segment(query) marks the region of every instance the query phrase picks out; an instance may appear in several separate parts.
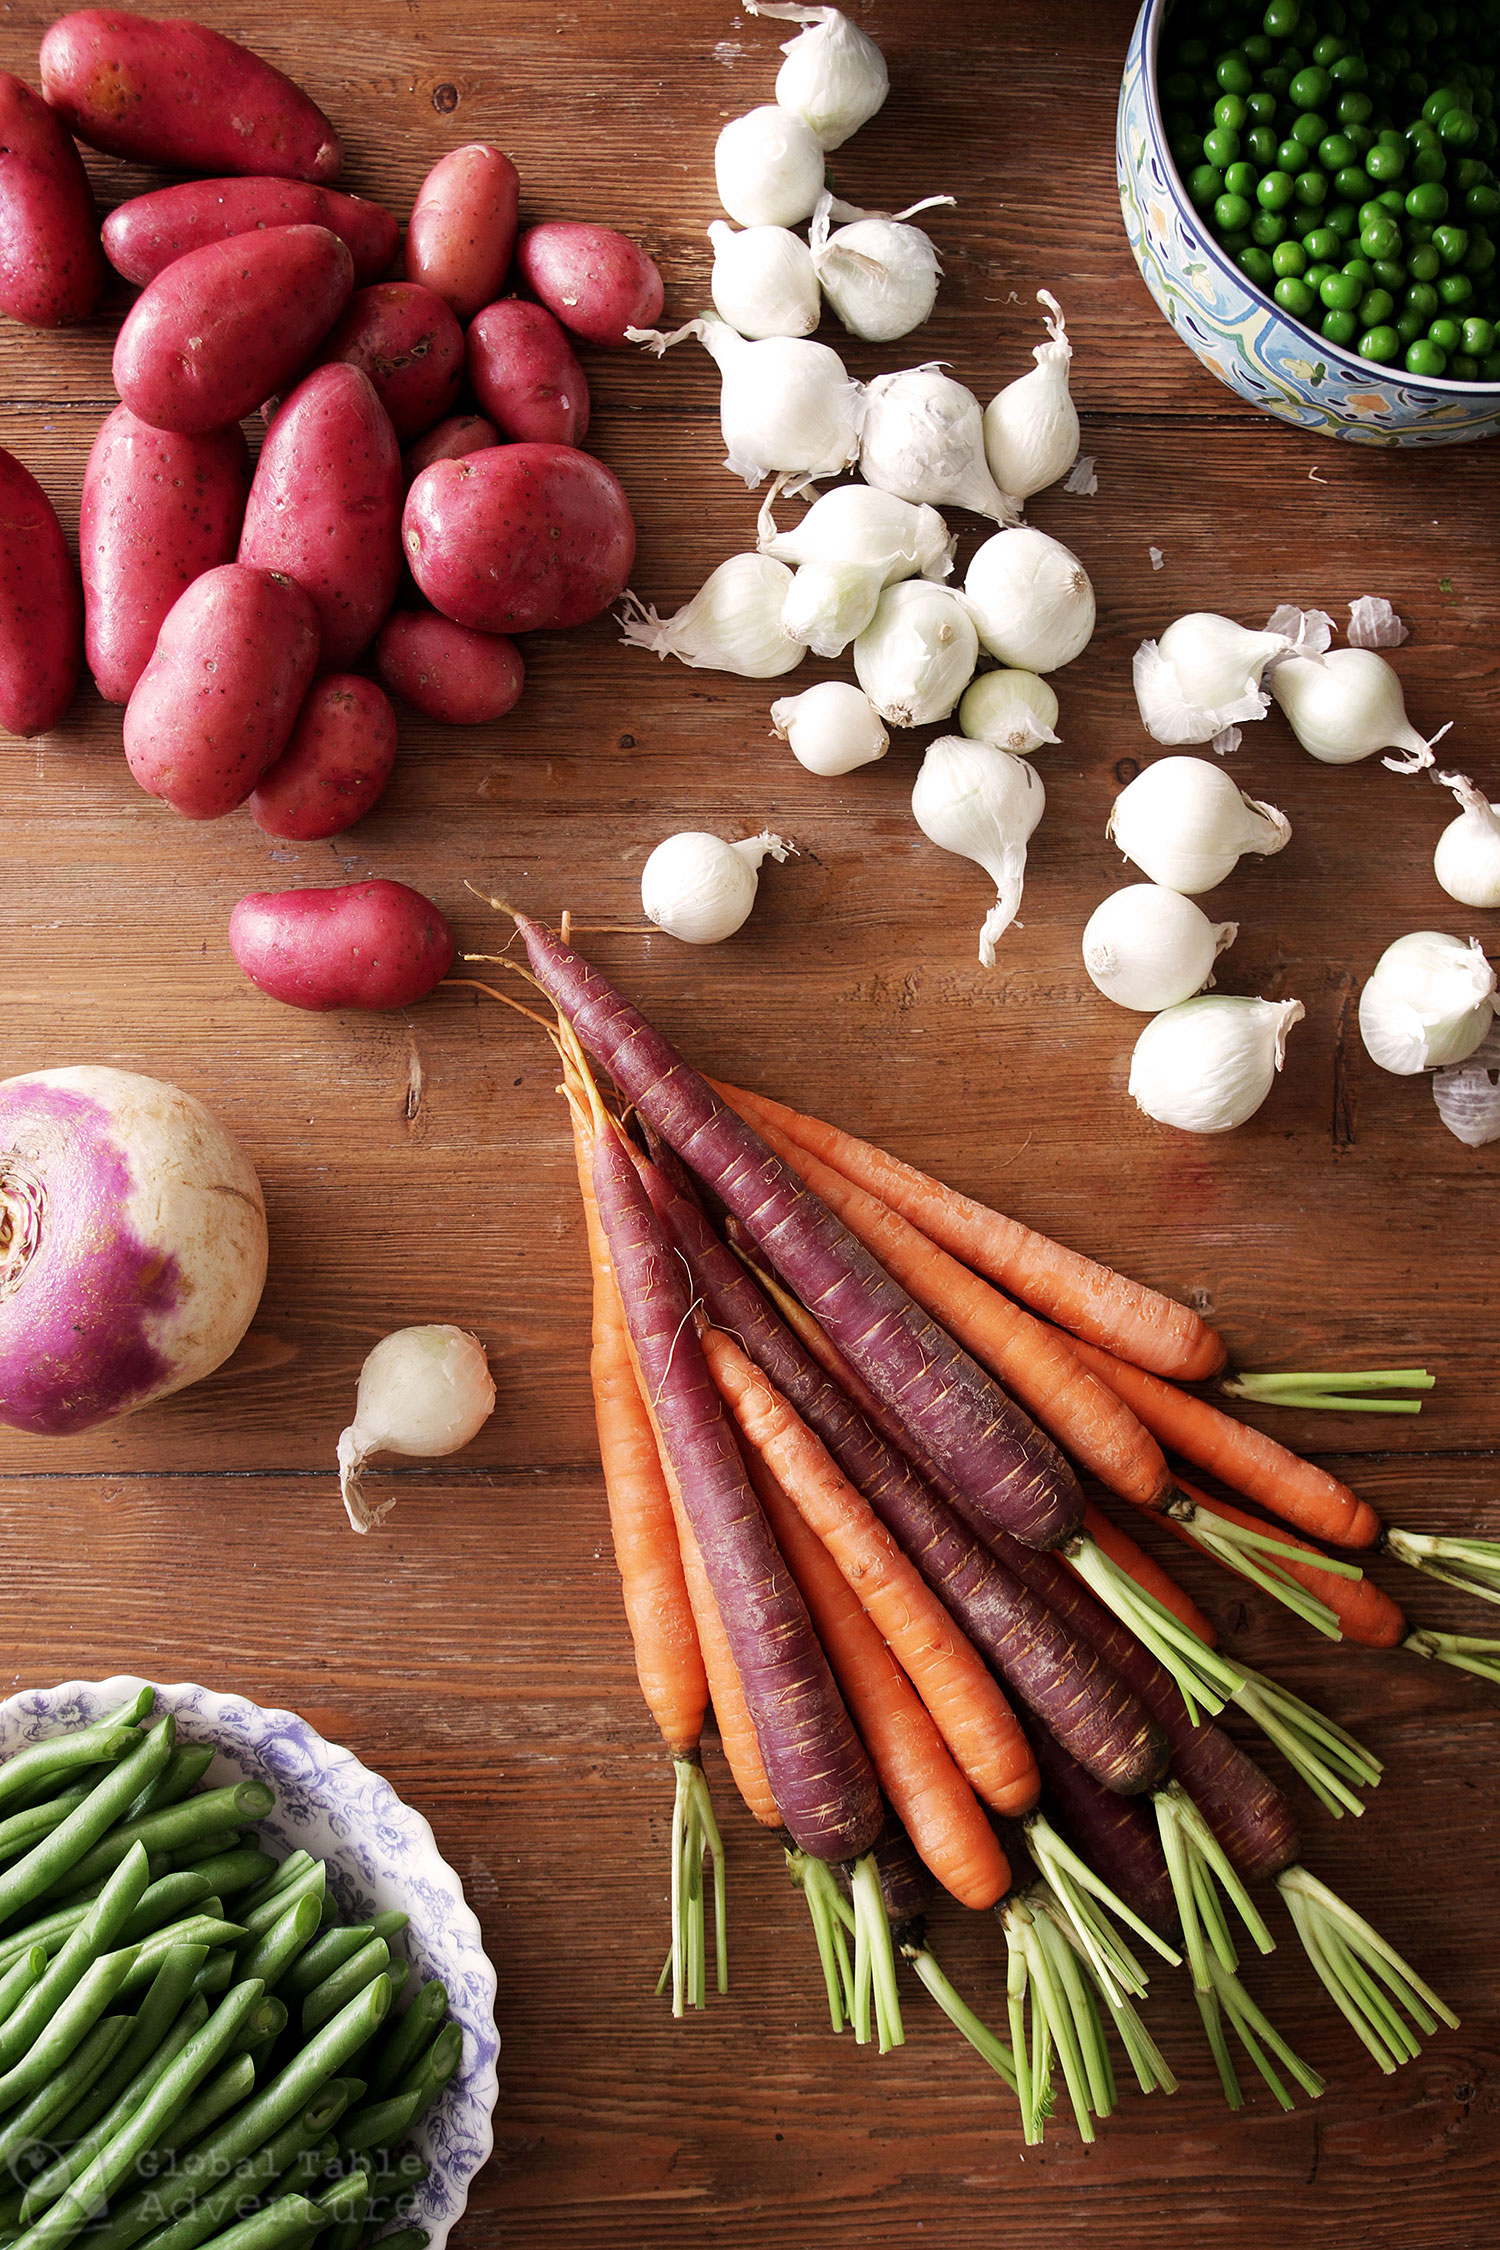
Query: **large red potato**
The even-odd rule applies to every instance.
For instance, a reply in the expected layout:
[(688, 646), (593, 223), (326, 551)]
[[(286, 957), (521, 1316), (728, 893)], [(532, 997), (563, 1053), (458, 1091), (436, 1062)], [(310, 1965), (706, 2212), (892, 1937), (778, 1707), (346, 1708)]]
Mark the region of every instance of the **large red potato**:
[(323, 182), (337, 177), (342, 156), (338, 136), (322, 111), (284, 74), (232, 39), (186, 18), (158, 19), (121, 10), (87, 9), (64, 16), (51, 25), (40, 44), (40, 68), (45, 98), (78, 138), (110, 154), (170, 170), (201, 173), (264, 174)]
[(366, 375), (350, 364), (338, 362), (315, 369), (286, 399), (270, 425), (251, 486), (237, 555), (240, 563), (287, 574), (310, 596), (319, 620), (322, 669), (343, 672), (370, 643), (393, 602), (401, 566), (400, 530), (403, 490), (399, 447), (388, 417)]
[(0, 312), (33, 327), (48, 327), (86, 321), (97, 303), (106, 275), (99, 244), (99, 223), (87, 177), (76, 146), (50, 107), (18, 77), (0, 72)]
[(590, 399), (586, 378), (563, 328), (543, 306), (512, 298), (488, 304), (469, 326), (466, 348), (470, 383), (480, 405), (505, 439), (580, 446), (589, 425)]
[(127, 280), (143, 287), (172, 262), (207, 243), (276, 227), (318, 224), (339, 237), (351, 251), (356, 285), (377, 280), (388, 270), (399, 243), (399, 224), (391, 213), (372, 201), (294, 179), (232, 178), (187, 181), (127, 200), (107, 215), (102, 231), (103, 247), (110, 264)]
[(408, 562), (421, 592), (444, 615), (475, 630), (504, 633), (574, 625), (598, 614), (624, 591), (634, 557), (636, 533), (625, 493), (603, 462), (572, 447), (517, 443), (434, 464), (417, 477), (406, 499), (402, 533)]
[(455, 458), (493, 446), (498, 442), (498, 433), (492, 423), (478, 414), (461, 414), (446, 418), (421, 437), (402, 456), (403, 483), (407, 489), (420, 472), (436, 460)]
[(467, 322), (501, 291), (516, 244), (519, 184), (515, 166), (499, 149), (478, 142), (458, 149), (441, 158), (422, 182), (408, 224), (405, 251), (406, 279), (424, 285), (443, 299), (461, 322)]
[(216, 818), (246, 801), (265, 771), (285, 750), (318, 661), (318, 629), (313, 605), (303, 590), (285, 576), (229, 563), (203, 574), (180, 597), (162, 626), (154, 652), (131, 697), (122, 724), (127, 762), (136, 782), (189, 819)]
[(247, 803), (252, 817), (265, 833), (286, 840), (313, 841), (341, 834), (370, 810), (381, 794), (393, 768), (397, 749), (397, 720), (387, 695), (372, 681), (352, 674), (333, 674), (315, 682), (301, 708), (287, 748), (262, 777)]
[(248, 894), (232, 911), (229, 934), (231, 950), (240, 967), (259, 989), (285, 1004), (315, 1011), (351, 1008), (376, 1011), (403, 1008), (429, 993), (447, 972), (455, 952), (454, 932), (434, 904), (410, 887), (385, 879), (334, 887)]
[(75, 693), (81, 667), (83, 609), (79, 575), (69, 555), (58, 518), (46, 494), (19, 460), (0, 448), (0, 726), (13, 735), (30, 736), (48, 731), (61, 717)]
[(506, 715), (518, 701), (524, 684), (524, 665), (515, 644), (503, 635), (474, 631), (432, 611), (393, 612), (382, 628), (376, 644), (376, 667), (387, 688), (424, 714), (451, 725), (483, 724)]
[(582, 222), (557, 221), (536, 225), (520, 235), (515, 258), (521, 275), (543, 305), (572, 333), (600, 347), (622, 345), (627, 327), (650, 327), (661, 312), (664, 292), (660, 272), (649, 256), (627, 237), (611, 229)]
[(85, 657), (100, 692), (107, 701), (125, 704), (150, 658), (164, 620), (183, 591), (205, 571), (234, 560), (250, 477), (247, 446), (237, 425), (194, 437), (154, 429), (121, 404), (108, 416), (96, 436), (85, 471), (81, 498), (79, 539), (84, 598)]
[(464, 366), (464, 338), (457, 319), (442, 299), (421, 285), (393, 281), (360, 290), (353, 297), (320, 356), (324, 361), (344, 360), (358, 367), (370, 378), (404, 447), (449, 413), (459, 392)]
[(113, 366), (116, 389), (133, 412), (154, 427), (195, 435), (237, 421), (304, 367), (351, 297), (354, 265), (348, 247), (325, 227), (294, 226), (232, 237), (191, 251), (158, 274), (128, 313), (116, 343)]

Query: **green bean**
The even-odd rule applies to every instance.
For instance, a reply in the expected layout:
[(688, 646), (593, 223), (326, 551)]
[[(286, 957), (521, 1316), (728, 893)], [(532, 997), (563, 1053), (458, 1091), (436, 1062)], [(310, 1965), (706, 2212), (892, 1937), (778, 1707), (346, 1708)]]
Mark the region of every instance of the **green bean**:
[(64, 1880), (120, 1816), (121, 1811), (170, 1758), (175, 1741), (174, 1721), (169, 1714), (114, 1766), (63, 1822), (24, 1856), (0, 1871), (0, 1922), (13, 1920), (21, 1909)]
[(274, 1794), (262, 1783), (248, 1780), (189, 1798), (114, 1827), (73, 1867), (64, 1880), (78, 1886), (108, 1872), (138, 1841), (149, 1850), (169, 1852), (221, 1835), (239, 1819), (262, 1818), (274, 1805)]
[(351, 1998), (384, 1972), (390, 1960), (389, 1948), (383, 1938), (374, 1938), (329, 1975), (308, 1994), (302, 2005), (301, 2024), (303, 2036), (311, 2035), (336, 2014)]
[(257, 2048), (263, 2048), (281, 2034), (287, 2024), (289, 2012), (283, 2000), (269, 1993), (247, 2023), (234, 2052), (254, 2053)]
[(256, 1908), (319, 1864), (305, 1851), (298, 1849), (290, 1854), (272, 1870), (244, 1904), (251, 1909)]
[(211, 1950), (195, 1981), (194, 1990), (210, 1995), (222, 1995), (234, 1980), (235, 1970), (235, 1953), (227, 1946)]
[(432, 2045), (402, 2082), (402, 2090), (425, 2088), (436, 2094), (455, 2073), (462, 2058), (462, 2029), (458, 2023), (450, 2021), (445, 2025)]
[[(60, 2005), (81, 1981), (89, 1967), (111, 1948), (147, 1887), (146, 1853), (138, 1846), (128, 1855), (70, 1935), (43, 1976), (0, 2027), (0, 2074), (5, 2073), (29, 2049)], [(112, 1997), (136, 1957), (136, 1948), (131, 1948), (111, 1991)], [(7, 2085), (6, 2076), (0, 2075), (0, 2096)]]
[(311, 2242), (318, 2230), (328, 2224), (328, 2216), (316, 2203), (299, 2194), (289, 2194), (209, 2239), (209, 2250), (280, 2250), (283, 2245)]
[(96, 2022), (56, 2074), (47, 2081), (0, 2125), (0, 2161), (12, 2167), (17, 2157), (33, 2148), (39, 2137), (50, 2128), (56, 2119), (87, 2092), (129, 2036), (130, 2020), (123, 2016), (110, 2016)]
[(13, 1803), (30, 1789), (34, 1782), (81, 1765), (122, 1758), (140, 1743), (137, 1724), (151, 1709), (155, 1691), (144, 1687), (130, 1704), (90, 1725), (39, 1740), (0, 1764), (0, 1804)]
[(299, 2116), (235, 2169), (231, 2176), (192, 2205), (181, 2217), (156, 2230), (147, 2239), (146, 2250), (194, 2250), (227, 2222), (250, 2214), (264, 2192), (279, 2182), (285, 2187), (298, 2186), (304, 2175), (309, 2185), (316, 2182), (336, 2154), (336, 2143), (328, 2131), (343, 2111), (336, 2080)]
[(355, 2250), (368, 2215), (371, 2201), (371, 2185), (367, 2172), (357, 2168), (322, 2191), (315, 2200), (333, 2222), (332, 2232), (325, 2238), (324, 2250)]
[(417, 2228), (407, 2228), (390, 2235), (379, 2238), (379, 2250), (426, 2250), (430, 2239), (427, 2231)]
[(321, 1904), (326, 1890), (326, 1869), (323, 1862), (315, 1861), (291, 1883), (256, 1904), (244, 1903), (240, 1909), (242, 1922), (252, 1936), (259, 1937), (276, 1923), (296, 1899), (305, 1896), (315, 1896)]
[(33, 1943), (13, 1961), (0, 1977), (0, 2023), (4, 2022), (45, 1971), (47, 1956), (45, 1946)]
[[(126, 1998), (148, 1988), (167, 1953), (176, 1946), (199, 1945), (215, 1949), (232, 1947), (241, 1937), (240, 1925), (217, 1918), (198, 1914), (189, 1916), (154, 1934), (140, 1946), (138, 1959), (124, 1990)], [(205, 1990), (213, 1988), (200, 1982), (198, 1989)]]
[(203, 1914), (218, 1913), (220, 1901), (211, 1909), (207, 1903), (212, 1895), (211, 1887), (203, 1877), (170, 1873), (148, 1886), (124, 1927), (122, 1935), (127, 1941), (149, 1938), (193, 1910)]
[(211, 1745), (192, 1744), (177, 1747), (165, 1770), (124, 1810), (123, 1819), (127, 1824), (153, 1811), (175, 1804), (185, 1798), (194, 1790), (212, 1762), (215, 1753)]
[(148, 2170), (154, 2160), (159, 2166), (178, 2151), (202, 2137), (253, 2090), (255, 2071), (248, 2057), (242, 2053), (229, 2060), (201, 2086), (168, 2131), (140, 2161), (142, 2171)]
[(396, 2089), (437, 2036), (449, 2011), (449, 1995), (440, 1980), (433, 1979), (420, 1988), (403, 2014), (391, 2023), (378, 2049), (369, 2074), (371, 2096), (382, 2098)]
[(374, 1938), (389, 1939), (407, 1926), (408, 1915), (389, 1910), (376, 1915), (371, 1921), (332, 1929), (317, 1938), (283, 1980), (281, 1989), (288, 1998), (303, 1998), (328, 1975)]
[(268, 1989), (275, 1988), (286, 1971), (313, 1939), (319, 1925), (319, 1900), (312, 1892), (304, 1892), (297, 1896), (270, 1928), (250, 1943), (241, 1956), (240, 1973), (261, 1976)]
[(201, 1874), (221, 1897), (229, 1897), (258, 1885), (275, 1865), (268, 1855), (253, 1848), (246, 1847), (189, 1862), (182, 1872)]
[[(205, 1947), (179, 1947), (168, 1953), (134, 2018), (131, 2037), (85, 2101), (78, 2104), (59, 2121), (55, 2137), (60, 2143), (77, 2142), (128, 2090), (138, 2075), (149, 2067), (189, 2004), (192, 1981), (206, 1953)], [(206, 2003), (197, 2021), (206, 2020)]]
[(260, 1983), (252, 1979), (236, 1986), (169, 2065), (137, 2111), (56, 2202), (34, 2220), (20, 2239), (26, 2250), (53, 2250), (72, 2241), (83, 2229), (97, 2205), (111, 2195), (141, 2156), (166, 2130), (220, 2060), (245, 2019), (264, 1994)]
[(208, 2019), (208, 2003), (199, 1995), (188, 2001), (156, 2046), (114, 2100), (70, 2147), (29, 2182), (18, 2214), (25, 2224), (58, 2199), (139, 2109), (164, 2072)]
[(115, 1998), (134, 1957), (134, 1948), (107, 1954), (92, 1962), (74, 1987), (45, 2022), (44, 2027), (26, 2052), (0, 2078), (0, 2111), (27, 2098), (65, 2063)]
[(350, 2154), (377, 2148), (405, 2132), (418, 2114), (423, 2104), (421, 2090), (412, 2087), (380, 2102), (349, 2112), (341, 2124), (338, 2137), (341, 2153)]
[(55, 1796), (15, 1812), (0, 1824), (0, 1859), (10, 1861), (51, 1832), (89, 1796), (101, 1775), (93, 1773)]

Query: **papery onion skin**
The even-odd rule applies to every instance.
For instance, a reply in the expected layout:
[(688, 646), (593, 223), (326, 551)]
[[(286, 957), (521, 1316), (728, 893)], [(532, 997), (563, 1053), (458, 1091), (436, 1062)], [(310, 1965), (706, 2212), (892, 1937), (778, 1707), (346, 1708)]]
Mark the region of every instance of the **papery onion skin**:
[(202, 1378), (229, 1357), (250, 1322), (265, 1282), (267, 1243), (263, 1198), (250, 1161), (202, 1104), (179, 1089), (134, 1073), (83, 1066), (31, 1074), (0, 1083), (0, 1422), (43, 1436), (72, 1436)]

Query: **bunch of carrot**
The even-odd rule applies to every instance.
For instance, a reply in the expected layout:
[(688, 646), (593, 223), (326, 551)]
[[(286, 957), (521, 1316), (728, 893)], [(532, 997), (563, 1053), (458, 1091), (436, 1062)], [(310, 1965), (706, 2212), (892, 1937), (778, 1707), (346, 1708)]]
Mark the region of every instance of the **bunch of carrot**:
[[(593, 1264), (593, 1387), (611, 1519), (642, 1689), (675, 1764), (671, 1978), (675, 2011), (704, 2000), (706, 1981), (705, 1863), (714, 1869), (718, 1984), (725, 1988), (723, 1855), (699, 1755), (710, 1701), (731, 1775), (754, 1818), (789, 1837), (788, 1862), (813, 1914), (834, 2025), (899, 2041), (898, 1952), (1018, 2096), (1028, 2139), (1040, 2136), (1055, 2064), (1084, 2135), (1115, 2100), (1104, 2024), (1113, 2023), (1144, 2091), (1175, 2083), (1134, 2007), (1147, 1979), (1131, 1938), (1174, 1961), (1184, 1952), (1227, 2094), (1240, 2101), (1226, 2022), (1285, 2107), (1284, 2073), (1311, 2095), (1322, 2090), (1243, 1988), (1230, 1911), (1262, 1952), (1274, 1941), (1246, 1885), (1274, 1880), (1318, 1975), (1383, 2069), (1417, 2053), (1417, 2034), (1457, 2020), (1372, 1928), (1300, 1866), (1294, 1814), (1281, 1792), (1211, 1716), (1229, 1698), (1259, 1723), (1332, 1809), (1357, 1811), (1380, 1766), (1331, 1720), (1223, 1655), (1187, 1594), (1084, 1498), (1073, 1464), (1288, 1599), (1324, 1631), (1387, 1647), (1407, 1634), (1400, 1610), (1346, 1561), (1182, 1483), (1162, 1445), (1305, 1532), (1345, 1547), (1374, 1544), (1380, 1525), (1348, 1488), (1174, 1385), (1216, 1373), (1223, 1343), (1194, 1313), (949, 1190), (840, 1130), (702, 1076), (564, 940), (517, 912), (533, 981), (554, 1005)], [(935, 1882), (970, 1909), (997, 1909), (1009, 1948), (1008, 2040), (977, 2021), (926, 1947), (921, 1914)], [(614, 1081), (618, 1114), (599, 1095), (594, 1070)]]

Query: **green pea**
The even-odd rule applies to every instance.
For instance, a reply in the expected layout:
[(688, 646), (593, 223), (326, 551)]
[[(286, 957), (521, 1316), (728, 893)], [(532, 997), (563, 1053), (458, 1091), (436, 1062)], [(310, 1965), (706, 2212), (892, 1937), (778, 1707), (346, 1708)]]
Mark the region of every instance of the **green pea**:
[(1238, 160), (1241, 154), (1241, 142), (1239, 133), (1229, 128), (1215, 127), (1204, 136), (1203, 149), (1205, 160), (1216, 166), (1223, 167)]
[(1331, 133), (1320, 141), (1317, 148), (1318, 161), (1328, 173), (1336, 175), (1341, 169), (1352, 168), (1357, 153), (1352, 142), (1344, 134)]
[(1403, 310), (1393, 323), (1403, 348), (1425, 333), (1426, 324), (1418, 314)]
[(1345, 310), (1331, 310), (1324, 313), (1320, 326), (1320, 330), (1325, 339), (1338, 346), (1345, 347), (1354, 344), (1359, 332), (1359, 326), (1356, 314)]
[(1279, 213), (1259, 211), (1251, 222), (1250, 234), (1253, 245), (1272, 251), (1289, 238), (1288, 222)]
[(1479, 360), (1471, 355), (1462, 354), (1453, 356), (1449, 363), (1449, 372), (1453, 377), (1463, 380), (1472, 380), (1478, 377), (1480, 366)]
[(1294, 32), (1300, 11), (1300, 0), (1268, 0), (1262, 21), (1264, 32), (1273, 38), (1282, 39), (1290, 38)]
[(1315, 41), (1312, 51), (1312, 61), (1319, 66), (1327, 69), (1346, 52), (1346, 41), (1334, 35), (1326, 33)]
[(1424, 337), (1408, 343), (1405, 355), (1405, 366), (1410, 373), (1432, 377), (1442, 376), (1447, 366), (1447, 357), (1443, 350), (1428, 338)]
[(1257, 176), (1254, 165), (1241, 161), (1227, 167), (1225, 173), (1225, 189), (1227, 193), (1247, 199), (1254, 196), (1257, 184)]
[(1242, 52), (1232, 51), (1219, 60), (1215, 72), (1218, 84), (1225, 92), (1242, 96), (1248, 94), (1254, 83), (1254, 73), (1248, 60)]
[(1347, 127), (1347, 135), (1355, 146), (1361, 165), (1365, 154), (1374, 143), (1374, 134), (1369, 126), (1352, 124)]
[(1361, 321), (1366, 328), (1378, 328), (1390, 322), (1395, 309), (1393, 295), (1383, 288), (1374, 288), (1365, 293), (1358, 308)]
[(1291, 74), (1287, 68), (1279, 65), (1274, 65), (1263, 70), (1261, 76), (1261, 86), (1278, 103), (1285, 98)]
[(1369, 360), (1383, 364), (1389, 364), (1397, 358), (1400, 350), (1400, 341), (1394, 327), (1384, 326), (1368, 330), (1361, 336), (1357, 348), (1359, 355)]
[(1382, 212), (1362, 226), (1359, 239), (1361, 249), (1366, 256), (1372, 259), (1391, 257), (1399, 248), (1401, 243), (1401, 231), (1395, 220), (1387, 213)]
[(1312, 314), (1317, 301), (1313, 291), (1303, 279), (1288, 275), (1276, 281), (1273, 292), (1274, 300), (1279, 307), (1297, 319), (1305, 319)]
[(1463, 261), (1463, 271), (1477, 276), (1488, 273), (1495, 263), (1497, 255), (1496, 245), (1486, 232), (1480, 231), (1471, 240), (1470, 247)]
[(1232, 258), (1237, 257), (1241, 250), (1253, 246), (1248, 228), (1227, 232), (1220, 232), (1218, 236), (1220, 247)]
[(1482, 129), (1480, 121), (1469, 112), (1455, 109), (1445, 112), (1438, 122), (1439, 133), (1445, 146), (1460, 149), (1473, 147), (1480, 141)]
[(1404, 133), (1396, 127), (1387, 125), (1378, 131), (1376, 138), (1379, 145), (1404, 149), (1405, 143)]
[(1347, 260), (1342, 270), (1349, 276), (1358, 280), (1362, 291), (1374, 284), (1374, 272), (1372, 262), (1362, 256)]
[(1458, 97), (1452, 88), (1442, 87), (1429, 95), (1422, 107), (1422, 117), (1428, 123), (1437, 124), (1443, 115), (1457, 103)]
[(1209, 49), (1204, 41), (1195, 37), (1183, 39), (1178, 49), (1178, 61), (1185, 68), (1198, 70), (1208, 61)]
[(1474, 294), (1473, 280), (1468, 274), (1450, 272), (1440, 276), (1436, 284), (1442, 302), (1451, 310), (1460, 310), (1469, 304)]
[(1439, 182), (1425, 182), (1413, 186), (1407, 193), (1404, 200), (1406, 212), (1413, 218), (1425, 223), (1435, 224), (1445, 217), (1449, 204), (1448, 190)]
[(1357, 235), (1359, 230), (1357, 211), (1352, 203), (1340, 202), (1328, 207), (1325, 216), (1327, 225), (1344, 241)]
[(1259, 124), (1274, 124), (1277, 106), (1276, 95), (1270, 90), (1262, 86), (1254, 90), (1245, 98), (1251, 117)]
[(1238, 130), (1246, 126), (1249, 116), (1248, 105), (1243, 97), (1238, 95), (1224, 95), (1214, 104), (1213, 119), (1215, 126)]
[(1433, 281), (1441, 270), (1441, 257), (1435, 246), (1429, 244), (1412, 247), (1408, 252), (1406, 261), (1409, 273), (1413, 280), (1425, 283)]
[(1482, 317), (1469, 317), (1463, 323), (1463, 352), (1480, 359), (1495, 349), (1496, 331), (1494, 323)]
[(1290, 177), (1302, 169), (1305, 163), (1305, 151), (1301, 142), (1288, 138), (1279, 144), (1276, 153), (1276, 163), (1279, 169)]
[(1215, 223), (1223, 233), (1230, 234), (1248, 229), (1253, 215), (1253, 207), (1245, 197), (1231, 193), (1225, 193), (1218, 197), (1213, 207)]
[(1259, 287), (1268, 292), (1274, 287), (1275, 277), (1270, 254), (1264, 249), (1253, 244), (1238, 253), (1236, 262), (1240, 269)]
[(1438, 315), (1441, 301), (1435, 288), (1426, 282), (1416, 282), (1408, 287), (1403, 298), (1403, 307), (1421, 316), (1424, 326)]
[(1401, 260), (1392, 259), (1373, 261), (1374, 280), (1378, 286), (1394, 292), (1403, 289), (1408, 278), (1406, 265)]
[[(1331, 67), (1330, 75), (1336, 86), (1351, 89), (1363, 87), (1369, 79), (1369, 68), (1363, 57), (1357, 54), (1350, 54), (1339, 58)], [(1362, 95), (1345, 96), (1345, 98), (1367, 99)]]
[(1373, 113), (1373, 104), (1367, 93), (1355, 89), (1340, 94), (1336, 107), (1336, 116), (1339, 123), (1347, 127), (1367, 124)]
[(1440, 149), (1422, 149), (1417, 151), (1412, 161), (1411, 174), (1414, 181), (1419, 184), (1433, 183), (1441, 180), (1446, 176), (1447, 162)]
[(1469, 248), (1470, 239), (1468, 230), (1458, 226), (1445, 224), (1434, 228), (1433, 246), (1437, 249), (1444, 267), (1455, 267), (1461, 264)]
[(1378, 141), (1365, 156), (1365, 169), (1371, 179), (1394, 182), (1406, 172), (1408, 159), (1404, 148)]
[(1358, 280), (1342, 272), (1334, 272), (1320, 283), (1319, 293), (1324, 306), (1332, 311), (1351, 312), (1357, 309), (1365, 293)]
[(1212, 166), (1206, 164), (1197, 167), (1188, 175), (1186, 183), (1190, 199), (1199, 210), (1209, 210), (1223, 192), (1222, 174)]
[(1320, 208), (1326, 199), (1328, 185), (1326, 177), (1321, 171), (1305, 170), (1296, 175), (1293, 183), (1296, 196), (1302, 205), (1316, 210)]
[(1302, 278), (1315, 293), (1320, 290), (1322, 281), (1339, 270), (1328, 261), (1316, 261), (1309, 264)]
[(1378, 207), (1389, 213), (1400, 224), (1404, 224), (1405, 219), (1404, 196), (1400, 188), (1395, 186), (1382, 190), (1374, 199)]
[(1287, 240), (1275, 248), (1273, 255), (1274, 270), (1279, 277), (1298, 278), (1304, 274), (1308, 263), (1305, 252), (1299, 242)]
[(1313, 230), (1303, 237), (1303, 246), (1312, 262), (1330, 262), (1339, 260), (1342, 250), (1342, 239), (1334, 229), (1325, 226)]
[(1483, 380), (1488, 383), (1500, 382), (1500, 352), (1493, 352), (1484, 356), (1480, 363), (1480, 373)]
[(1441, 147), (1440, 138), (1434, 127), (1419, 119), (1407, 129), (1407, 140), (1413, 151)]
[(1333, 89), (1333, 81), (1327, 69), (1315, 65), (1298, 71), (1292, 80), (1288, 92), (1290, 100), (1297, 109), (1306, 113), (1316, 112), (1328, 98)]
[(1295, 119), (1290, 129), (1290, 137), (1300, 142), (1305, 151), (1312, 152), (1329, 131), (1328, 122), (1317, 112), (1304, 112)]
[(1460, 323), (1451, 317), (1439, 316), (1430, 323), (1427, 332), (1430, 339), (1441, 349), (1450, 354), (1462, 348), (1462, 329)]
[(1465, 193), (1475, 187), (1486, 183), (1488, 176), (1488, 167), (1478, 158), (1460, 158), (1450, 168), (1450, 174), (1455, 191)]
[(1274, 128), (1268, 124), (1254, 124), (1242, 136), (1246, 153), (1260, 171), (1264, 172), (1274, 165), (1277, 143)]

